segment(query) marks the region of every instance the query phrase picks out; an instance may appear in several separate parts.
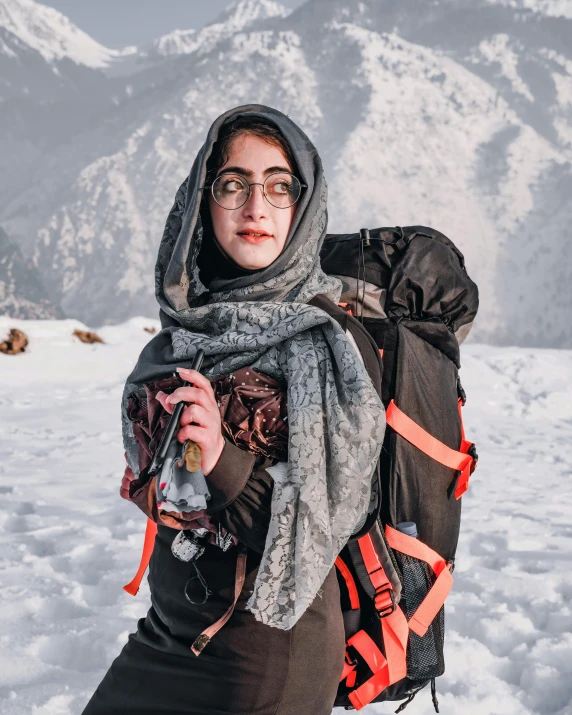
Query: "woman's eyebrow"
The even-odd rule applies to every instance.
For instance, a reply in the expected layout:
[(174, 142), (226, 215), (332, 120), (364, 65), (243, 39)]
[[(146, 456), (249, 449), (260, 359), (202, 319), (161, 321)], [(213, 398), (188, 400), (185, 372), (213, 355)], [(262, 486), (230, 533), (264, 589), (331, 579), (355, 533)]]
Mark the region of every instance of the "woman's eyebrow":
[[(254, 175), (254, 171), (242, 167), (236, 166), (231, 166), (223, 169), (220, 173), (225, 173), (230, 172), (239, 174), (249, 178)], [(263, 171), (263, 175), (268, 175), (274, 173), (291, 173), (291, 169), (287, 167), (283, 166), (273, 166), (268, 168)]]

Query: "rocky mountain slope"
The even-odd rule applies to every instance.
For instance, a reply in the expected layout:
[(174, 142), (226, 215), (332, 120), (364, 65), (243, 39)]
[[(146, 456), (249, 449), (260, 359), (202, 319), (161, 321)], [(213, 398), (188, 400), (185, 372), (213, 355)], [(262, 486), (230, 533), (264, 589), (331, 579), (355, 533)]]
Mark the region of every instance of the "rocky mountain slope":
[(30, 0), (0, 0), (0, 193), (3, 205), (34, 181), (34, 176), (42, 170), (41, 163), (47, 154), (54, 152), (76, 135), (101, 121), (125, 94), (124, 82), (109, 79), (101, 70), (124, 55), (104, 47), (73, 25), (65, 16), (53, 9)]
[(90, 323), (116, 322), (137, 314), (157, 315), (153, 291), (153, 266), (165, 219), (180, 181), (184, 178), (213, 118), (230, 107), (249, 102), (272, 105), (289, 114), (313, 139), (322, 156), (329, 185), (329, 232), (398, 224), (430, 224), (450, 236), (465, 253), (469, 271), (481, 288), (482, 309), (474, 330), (475, 338), (502, 343), (572, 345), (572, 328), (568, 317), (572, 301), (571, 197), (572, 193), (572, 20), (558, 15), (558, 2), (455, 0), (428, 3), (416, 0), (310, 0), (290, 14), (271, 0), (238, 0), (214, 23), (200, 30), (175, 33), (149, 47), (120, 53), (95, 72), (114, 101), (67, 139), (42, 151), (35, 172), (0, 209), (0, 220), (35, 265), (41, 265), (49, 294), (67, 313)]
[(14, 318), (27, 320), (63, 318), (63, 311), (52, 304), (43, 285), (39, 272), (30, 260), (23, 257), (18, 247), (10, 242), (5, 232), (0, 227), (0, 315), (8, 315)]

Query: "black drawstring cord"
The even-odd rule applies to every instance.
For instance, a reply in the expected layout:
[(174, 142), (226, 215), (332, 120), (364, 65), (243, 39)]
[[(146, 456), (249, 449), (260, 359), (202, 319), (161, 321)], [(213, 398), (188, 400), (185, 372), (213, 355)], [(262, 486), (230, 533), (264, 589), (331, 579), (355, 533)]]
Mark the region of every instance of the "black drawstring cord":
[(436, 689), (436, 683), (435, 678), (431, 678), (431, 693), (433, 705), (436, 713), (439, 713), (439, 703), (437, 698)]
[[(433, 705), (436, 713), (439, 713), (439, 704), (436, 693), (436, 683), (435, 678), (431, 678), (431, 693)], [(397, 714), (402, 712), (412, 701), (419, 691), (419, 689), (409, 696), (407, 700), (402, 703), (395, 712)]]
[(362, 228), (360, 231), (360, 236), (358, 260), (358, 276), (356, 290), (356, 318), (358, 317), (357, 312), (359, 296), (359, 290), (360, 272), (362, 273), (361, 277), (362, 283), (362, 296), (360, 308), (360, 321), (363, 326), (363, 308), (365, 297), (365, 261), (364, 246), (370, 246), (370, 236), (368, 228)]
[(416, 695), (418, 691), (415, 691), (414, 693), (409, 696), (407, 700), (402, 703), (395, 712), (397, 714), (402, 712), (412, 701)]
[(361, 242), (361, 247), (362, 269), (362, 297), (360, 307), (360, 320), (363, 326), (363, 315), (365, 296), (365, 261), (364, 242)]

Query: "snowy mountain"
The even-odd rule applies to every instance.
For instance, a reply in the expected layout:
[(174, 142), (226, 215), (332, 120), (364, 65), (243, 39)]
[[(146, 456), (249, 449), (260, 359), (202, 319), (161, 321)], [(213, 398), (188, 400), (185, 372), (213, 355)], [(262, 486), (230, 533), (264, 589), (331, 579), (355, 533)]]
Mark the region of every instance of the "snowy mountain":
[(25, 260), (17, 246), (9, 242), (8, 237), (0, 227), (0, 315), (8, 315), (22, 320), (63, 318), (63, 312), (51, 303), (42, 282), (38, 271), (30, 260)]
[(124, 54), (104, 47), (73, 25), (65, 16), (53, 9), (29, 0), (0, 0), (0, 195), (5, 203), (33, 181), (33, 176), (42, 170), (42, 162), (46, 156), (107, 115), (125, 95), (125, 82), (108, 78), (101, 70), (114, 60), (119, 61)]
[(273, 0), (236, 0), (228, 5), (228, 6), (221, 14), (215, 25), (219, 25), (223, 24), (234, 31), (239, 31), (248, 26), (251, 26), (254, 22), (271, 18), (282, 18), (287, 16), (290, 12), (288, 9)]
[(499, 4), (513, 8), (531, 10), (535, 12), (555, 17), (565, 17), (572, 20), (572, 3), (568, 0), (487, 0), (492, 4)]
[[(101, 68), (107, 66), (118, 53), (103, 46), (71, 23), (69, 19), (53, 8), (39, 4), (33, 0), (0, 0), (0, 27), (19, 39), (22, 44), (37, 51), (48, 62), (68, 59), (77, 64), (93, 68)], [(0, 52), (5, 52), (10, 55), (11, 50), (0, 45)]]
[(155, 55), (166, 57), (191, 53), (195, 49), (196, 31), (191, 28), (186, 30), (176, 30), (160, 37), (152, 43), (150, 48)]
[(474, 330), (475, 339), (504, 343), (572, 345), (572, 245), (569, 228), (572, 222), (572, 133), (572, 20), (550, 15), (556, 3), (494, 3), (489, 0), (310, 0), (292, 13), (267, 0), (243, 0), (230, 6), (214, 23), (200, 30), (172, 33), (145, 49), (123, 55), (97, 74), (104, 78), (117, 100), (67, 141), (44, 153), (34, 178), (11, 194), (0, 218), (23, 252), (40, 267), (52, 300), (70, 314), (92, 324), (125, 320), (135, 314), (157, 315), (153, 289), (153, 270), (158, 242), (178, 184), (186, 175), (213, 118), (230, 107), (250, 102), (272, 105), (290, 115), (312, 137), (322, 156), (329, 185), (329, 232), (354, 231), (363, 226), (430, 224), (450, 236), (466, 254), (468, 269), (481, 288), (481, 311)]
[(160, 63), (166, 58), (194, 54), (198, 57), (210, 51), (222, 41), (247, 28), (260, 27), (267, 20), (286, 17), (289, 13), (288, 9), (273, 0), (235, 0), (214, 21), (197, 31), (190, 29), (177, 29), (139, 48), (125, 48), (113, 64), (109, 65), (106, 70), (109, 76), (123, 76), (147, 70), (155, 64)]
[(273, 0), (236, 0), (227, 7), (214, 22), (210, 23), (197, 32), (190, 30), (183, 31), (178, 30), (161, 37), (152, 44), (157, 53), (163, 55), (188, 54), (208, 51), (216, 43), (232, 34), (254, 26), (272, 18), (284, 18), (289, 14), (289, 10)]

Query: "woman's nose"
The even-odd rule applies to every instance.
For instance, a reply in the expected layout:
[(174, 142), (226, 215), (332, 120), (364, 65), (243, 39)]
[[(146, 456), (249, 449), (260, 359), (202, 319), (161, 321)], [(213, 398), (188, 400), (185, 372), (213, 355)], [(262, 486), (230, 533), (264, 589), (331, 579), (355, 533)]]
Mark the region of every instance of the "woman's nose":
[(250, 194), (246, 202), (243, 207), (243, 216), (258, 220), (267, 216), (268, 204), (264, 195), (263, 186), (256, 184), (250, 187)]

